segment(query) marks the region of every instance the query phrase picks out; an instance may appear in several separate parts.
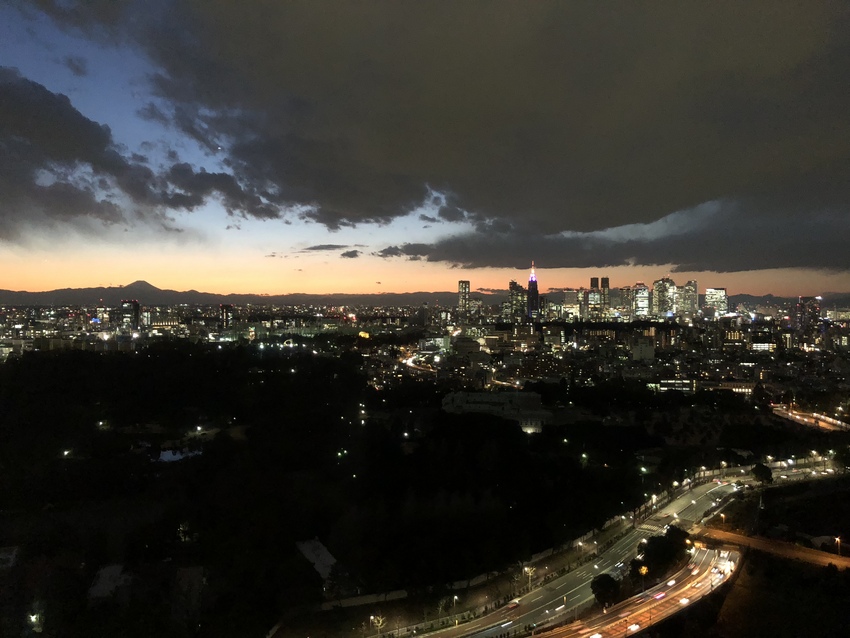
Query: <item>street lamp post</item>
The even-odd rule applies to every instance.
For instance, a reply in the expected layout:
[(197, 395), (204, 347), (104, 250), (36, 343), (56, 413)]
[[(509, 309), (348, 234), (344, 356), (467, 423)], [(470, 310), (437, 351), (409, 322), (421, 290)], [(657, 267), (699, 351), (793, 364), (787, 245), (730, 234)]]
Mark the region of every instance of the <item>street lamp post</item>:
[(525, 570), (525, 571), (528, 577), (528, 590), (531, 591), (531, 580), (534, 573), (536, 569), (535, 567), (527, 566), (526, 565)]
[(835, 537), (835, 541), (837, 545), (838, 555), (841, 556), (841, 538), (839, 537)]
[(648, 572), (648, 568), (646, 565), (642, 565), (639, 569), (639, 572), (642, 578), (642, 594), (645, 590), (645, 576)]

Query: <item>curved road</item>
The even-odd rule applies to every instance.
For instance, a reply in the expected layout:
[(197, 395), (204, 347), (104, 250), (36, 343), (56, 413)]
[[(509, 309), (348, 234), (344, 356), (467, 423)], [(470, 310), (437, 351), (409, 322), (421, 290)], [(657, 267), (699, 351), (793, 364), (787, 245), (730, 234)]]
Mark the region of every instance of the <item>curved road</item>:
[(618, 540), (595, 560), (536, 589), (519, 599), (519, 605), (513, 608), (503, 607), (495, 612), (462, 625), (434, 633), (442, 638), (456, 638), (473, 635), (477, 638), (489, 638), (530, 625), (543, 625), (558, 621), (569, 620), (570, 616), (575, 616), (577, 607), (587, 604), (594, 598), (589, 584), (596, 575), (606, 572), (613, 573), (628, 569), (628, 563), (635, 556), (638, 543), (648, 536), (662, 534), (666, 525), (673, 523), (687, 530), (700, 520), (703, 514), (717, 501), (734, 491), (735, 487), (729, 484), (708, 483), (693, 488), (662, 508)]

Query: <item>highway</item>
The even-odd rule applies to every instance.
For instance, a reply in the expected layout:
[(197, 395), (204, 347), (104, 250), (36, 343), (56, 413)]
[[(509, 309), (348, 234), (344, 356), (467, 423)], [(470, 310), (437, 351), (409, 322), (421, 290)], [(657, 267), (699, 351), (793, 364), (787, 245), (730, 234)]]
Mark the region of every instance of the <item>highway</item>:
[(790, 420), (799, 424), (831, 431), (847, 431), (847, 424), (833, 418), (824, 415), (798, 411), (794, 410), (790, 411), (783, 406), (773, 406), (773, 411), (775, 415)]
[(735, 568), (740, 556), (734, 552), (700, 549), (695, 551), (693, 559), (689, 566), (672, 575), (668, 581), (651, 588), (641, 595), (626, 600), (590, 618), (560, 627), (545, 633), (554, 638), (616, 638), (633, 635), (651, 625), (664, 619), (713, 591), (714, 587), (722, 583)]
[(574, 618), (578, 607), (589, 603), (593, 598), (589, 583), (596, 575), (607, 572), (619, 576), (618, 572), (626, 573), (640, 541), (648, 536), (663, 534), (666, 525), (675, 524), (687, 530), (699, 521), (705, 512), (718, 500), (734, 491), (735, 487), (729, 484), (707, 483), (694, 488), (665, 506), (627, 533), (594, 560), (530, 592), (519, 599), (517, 606), (505, 606), (494, 612), (469, 623), (437, 632), (442, 637), (456, 638), (473, 635), (477, 638), (491, 638), (507, 632), (512, 633), (514, 628), (523, 628), (527, 625), (544, 625)]
[(823, 566), (834, 564), (840, 569), (850, 569), (850, 557), (837, 555), (811, 548), (803, 547), (790, 543), (756, 536), (752, 537), (733, 532), (715, 529), (704, 529), (700, 536), (724, 543), (745, 546), (793, 560), (798, 560)]

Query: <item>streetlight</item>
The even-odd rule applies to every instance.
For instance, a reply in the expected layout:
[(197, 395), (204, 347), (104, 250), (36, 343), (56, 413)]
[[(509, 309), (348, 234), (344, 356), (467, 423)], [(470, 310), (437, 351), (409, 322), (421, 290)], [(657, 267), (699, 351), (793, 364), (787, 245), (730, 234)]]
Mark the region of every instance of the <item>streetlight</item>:
[(528, 577), (528, 588), (530, 592), (531, 590), (531, 580), (533, 575), (536, 570), (536, 567), (526, 566), (524, 569)]
[(841, 556), (841, 541), (840, 537), (835, 537), (835, 541), (837, 545), (838, 553), (839, 556)]
[(720, 514), (722, 521), (722, 522), (725, 526), (725, 514), (723, 513)]
[(642, 578), (642, 592), (646, 591), (645, 590), (645, 585), (644, 580), (645, 576), (648, 572), (648, 568), (646, 565), (642, 565), (639, 569), (639, 572)]

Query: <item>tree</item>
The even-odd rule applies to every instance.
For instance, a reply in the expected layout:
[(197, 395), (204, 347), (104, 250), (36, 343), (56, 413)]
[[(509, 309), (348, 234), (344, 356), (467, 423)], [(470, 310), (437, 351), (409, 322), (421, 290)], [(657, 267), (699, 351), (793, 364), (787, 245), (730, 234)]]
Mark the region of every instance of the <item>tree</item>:
[(758, 463), (753, 466), (751, 471), (754, 478), (762, 484), (767, 484), (772, 483), (773, 479), (771, 469), (762, 463)]
[(381, 634), (384, 626), (386, 625), (386, 618), (381, 615), (375, 615), (370, 618), (372, 623), (378, 631), (379, 634)]
[(845, 474), (849, 468), (850, 470), (850, 448), (842, 445), (836, 452), (833, 458), (833, 463), (835, 467), (840, 468)]
[[(642, 546), (643, 560), (632, 560), (631, 571), (633, 577), (649, 575), (658, 580), (670, 569), (685, 558), (689, 533), (671, 524), (663, 536), (650, 536)], [(645, 565), (647, 572), (640, 571)]]
[(620, 589), (620, 582), (608, 573), (597, 575), (591, 582), (590, 587), (597, 601), (604, 607), (612, 605), (617, 599)]

